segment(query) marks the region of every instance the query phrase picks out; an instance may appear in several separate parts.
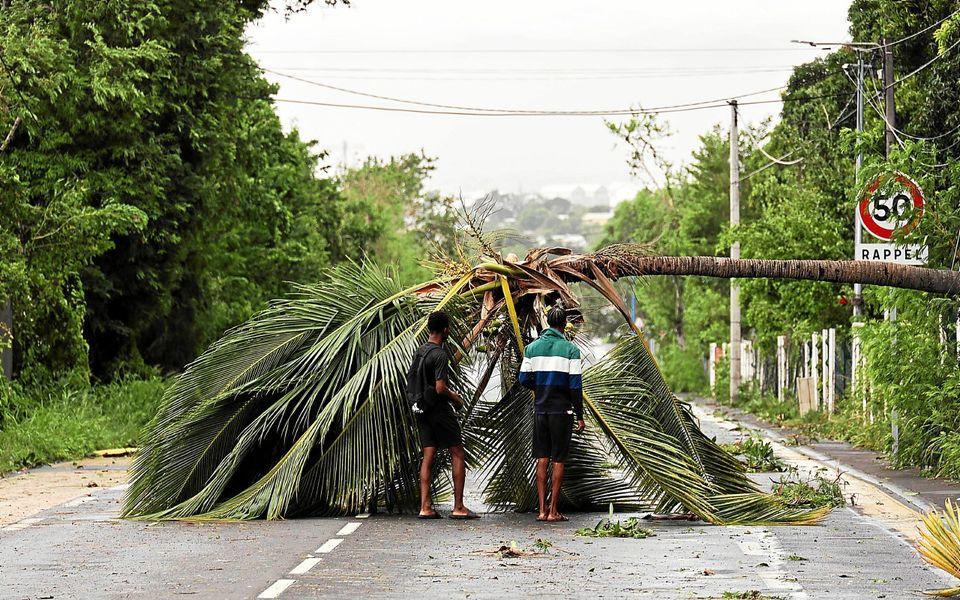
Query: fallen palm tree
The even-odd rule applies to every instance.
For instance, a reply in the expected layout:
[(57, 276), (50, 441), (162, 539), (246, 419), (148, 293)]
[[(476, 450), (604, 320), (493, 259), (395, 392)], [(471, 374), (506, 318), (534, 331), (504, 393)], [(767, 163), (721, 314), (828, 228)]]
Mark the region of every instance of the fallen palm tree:
[[(344, 514), (379, 505), (404, 509), (415, 504), (419, 453), (412, 416), (404, 398), (404, 378), (412, 352), (425, 338), (425, 315), (441, 307), (451, 313), (454, 332), (461, 332), (452, 384), (468, 400), (464, 428), (469, 461), (486, 469), (486, 500), (494, 506), (524, 510), (532, 506), (533, 461), (529, 457), (533, 400), (529, 392), (514, 384), (523, 348), (544, 326), (544, 308), (556, 299), (577, 306), (571, 283), (583, 283), (596, 289), (635, 327), (611, 280), (621, 277), (671, 273), (727, 277), (749, 275), (887, 284), (947, 293), (956, 290), (954, 275), (911, 267), (890, 268), (832, 261), (731, 261), (707, 257), (650, 257), (639, 247), (618, 245), (584, 256), (558, 248), (538, 248), (521, 260), (506, 260), (478, 235), (480, 250), (473, 256), (442, 257), (435, 263), (436, 279), (404, 289), (389, 272), (369, 263), (337, 267), (320, 283), (305, 285), (227, 334), (190, 365), (168, 391), (133, 467), (123, 515), (151, 519), (273, 519), (302, 514)], [(664, 512), (689, 512), (712, 524), (816, 523), (826, 511), (791, 508), (757, 488), (745, 475), (741, 464), (701, 432), (688, 406), (672, 394), (641, 335), (631, 335), (583, 376), (588, 430), (568, 460), (564, 504), (575, 507), (604, 507), (609, 503)], [(493, 402), (481, 394), (498, 371), (503, 393)]]

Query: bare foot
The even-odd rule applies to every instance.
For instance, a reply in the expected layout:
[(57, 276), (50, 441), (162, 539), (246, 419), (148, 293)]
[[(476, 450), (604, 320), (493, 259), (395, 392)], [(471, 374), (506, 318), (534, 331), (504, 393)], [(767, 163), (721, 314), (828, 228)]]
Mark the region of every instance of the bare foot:
[(539, 513), (536, 520), (539, 521), (547, 521), (547, 517), (548, 517), (547, 513)]
[(479, 519), (481, 516), (464, 506), (455, 509), (451, 513), (451, 519)]
[(562, 514), (558, 512), (556, 513), (552, 513), (547, 516), (546, 521), (549, 522), (564, 522), (570, 520)]

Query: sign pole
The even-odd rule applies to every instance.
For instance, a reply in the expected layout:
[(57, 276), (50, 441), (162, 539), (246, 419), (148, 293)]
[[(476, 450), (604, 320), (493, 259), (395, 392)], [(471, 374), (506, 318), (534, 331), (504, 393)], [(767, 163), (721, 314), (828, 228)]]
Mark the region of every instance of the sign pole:
[[(859, 174), (862, 162), (862, 154), (859, 145), (864, 126), (864, 65), (862, 53), (858, 52), (856, 101), (856, 127), (858, 147), (855, 160), (855, 188), (859, 189)], [(853, 313), (854, 317), (862, 316), (862, 284), (854, 283)], [(855, 246), (859, 246), (862, 242), (861, 235), (861, 227), (858, 212), (855, 212), (854, 234)], [(859, 358), (855, 354), (854, 361)], [(856, 370), (856, 361), (855, 363), (854, 374)]]
[[(737, 399), (741, 376), (741, 316), (739, 296), (739, 286), (736, 280), (732, 279), (730, 283), (730, 404), (735, 404)], [(740, 193), (739, 150), (737, 100), (730, 100), (731, 110), (730, 143), (730, 224), (732, 228), (740, 224)], [(735, 240), (731, 245), (730, 255), (732, 259), (740, 259), (740, 242)]]
[[(858, 328), (860, 324), (859, 319), (862, 315), (862, 286), (859, 282), (853, 285), (853, 323), (851, 328), (852, 348), (851, 390), (855, 395), (859, 387), (860, 343)], [(855, 161), (855, 189), (859, 189), (859, 175), (862, 159), (862, 155), (859, 144), (863, 129), (864, 98), (863, 93), (864, 81), (863, 77), (864, 67), (862, 53), (858, 52), (856, 99), (856, 131), (858, 146)], [(858, 207), (855, 211), (854, 220), (854, 231), (855, 251), (862, 244), (861, 233), (861, 226)]]
[[(884, 89), (885, 153), (888, 161), (895, 141), (896, 116), (894, 94), (894, 69), (892, 48), (886, 45), (886, 40), (881, 38), (881, 45), (883, 49), (883, 79)], [(891, 409), (892, 455), (897, 456), (899, 445), (899, 426), (897, 409), (894, 405)], [(895, 325), (897, 318), (897, 308), (893, 303), (887, 313), (890, 324)], [(897, 342), (895, 334), (891, 344), (895, 347)]]

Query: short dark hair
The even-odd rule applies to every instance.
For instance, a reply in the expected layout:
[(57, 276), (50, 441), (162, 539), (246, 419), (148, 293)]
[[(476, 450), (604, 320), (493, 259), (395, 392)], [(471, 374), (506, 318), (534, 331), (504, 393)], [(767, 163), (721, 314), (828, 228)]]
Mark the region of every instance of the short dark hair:
[(562, 303), (558, 302), (550, 309), (547, 315), (547, 321), (549, 326), (562, 331), (565, 327), (567, 323), (566, 309)]
[(435, 311), (429, 315), (427, 324), (429, 332), (436, 333), (440, 333), (445, 329), (449, 327), (450, 323), (448, 315), (442, 311)]

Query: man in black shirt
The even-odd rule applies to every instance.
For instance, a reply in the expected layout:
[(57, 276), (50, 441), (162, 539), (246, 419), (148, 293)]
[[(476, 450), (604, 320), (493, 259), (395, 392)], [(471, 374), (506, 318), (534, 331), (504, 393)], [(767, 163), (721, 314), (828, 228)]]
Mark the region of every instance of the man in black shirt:
[(454, 489), (454, 506), (450, 519), (477, 519), (478, 515), (464, 506), (463, 495), (465, 476), (465, 457), (461, 432), (454, 407), (463, 407), (462, 397), (449, 386), (448, 366), (449, 358), (445, 343), (450, 331), (448, 315), (438, 310), (428, 316), (428, 341), (415, 352), (408, 376), (408, 395), (417, 399), (413, 406), (424, 456), (419, 475), (421, 503), (418, 517), (422, 519), (437, 519), (443, 517), (433, 508), (430, 493), (431, 469), (438, 449), (449, 448), (451, 454)]

